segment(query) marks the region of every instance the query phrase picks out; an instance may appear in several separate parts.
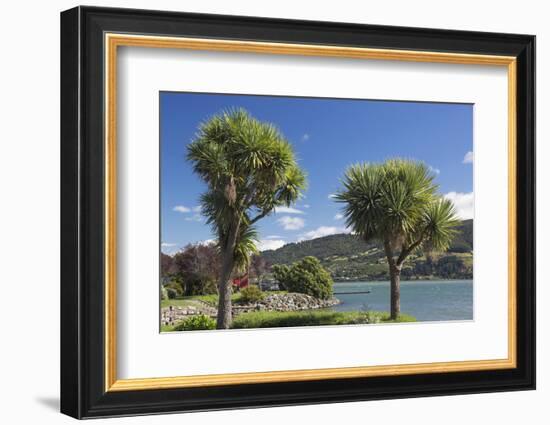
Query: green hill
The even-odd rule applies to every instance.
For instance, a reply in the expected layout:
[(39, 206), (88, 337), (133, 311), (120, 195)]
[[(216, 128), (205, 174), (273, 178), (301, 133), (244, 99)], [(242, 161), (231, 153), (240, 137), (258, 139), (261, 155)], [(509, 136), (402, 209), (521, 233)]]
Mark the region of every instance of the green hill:
[[(356, 280), (376, 280), (389, 278), (387, 263), (381, 244), (376, 242), (367, 243), (356, 236), (348, 234), (338, 234), (306, 241), (288, 244), (276, 250), (265, 251), (260, 254), (270, 264), (289, 264), (307, 256), (317, 257), (337, 281)], [(447, 252), (434, 254), (428, 257), (422, 252), (411, 255), (404, 265), (402, 272), (402, 279), (471, 279), (473, 271), (473, 220), (464, 220), (458, 229), (458, 233)]]

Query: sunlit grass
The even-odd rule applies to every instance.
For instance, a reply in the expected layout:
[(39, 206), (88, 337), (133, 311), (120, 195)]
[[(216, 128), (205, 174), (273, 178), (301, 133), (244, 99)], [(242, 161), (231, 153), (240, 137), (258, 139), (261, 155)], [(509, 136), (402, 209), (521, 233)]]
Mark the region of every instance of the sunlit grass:
[(285, 327), (306, 326), (337, 325), (362, 324), (401, 322), (413, 322), (417, 320), (412, 316), (404, 314), (400, 315), (397, 320), (391, 320), (389, 313), (372, 311), (370, 312), (354, 311), (346, 312), (336, 312), (328, 310), (317, 311), (269, 312), (258, 312), (244, 313), (236, 317), (232, 325), (233, 329), (254, 328)]

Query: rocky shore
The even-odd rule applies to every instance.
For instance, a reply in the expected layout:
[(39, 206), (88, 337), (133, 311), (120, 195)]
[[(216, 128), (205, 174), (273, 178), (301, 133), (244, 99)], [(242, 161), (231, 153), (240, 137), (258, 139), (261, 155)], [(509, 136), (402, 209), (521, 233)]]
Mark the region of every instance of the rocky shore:
[[(338, 299), (334, 297), (326, 300), (319, 299), (305, 294), (295, 293), (288, 293), (284, 294), (270, 294), (265, 296), (265, 298), (255, 303), (243, 304), (234, 303), (232, 307), (232, 314), (235, 316), (244, 313), (260, 311), (279, 311), (284, 312), (293, 311), (312, 310), (331, 307), (340, 303)], [(201, 314), (216, 317), (217, 309), (208, 303), (201, 301), (195, 301), (194, 305), (184, 306), (171, 306), (162, 308), (161, 313), (161, 321), (162, 325), (173, 325), (182, 320), (190, 316)]]
[(338, 299), (333, 297), (326, 300), (319, 299), (305, 294), (295, 293), (289, 293), (285, 294), (272, 294), (268, 295), (262, 300), (252, 304), (234, 304), (232, 310), (234, 315), (250, 312), (259, 311), (289, 311), (310, 310), (330, 307), (340, 303)]
[(207, 315), (212, 317), (216, 317), (217, 309), (202, 301), (194, 301), (194, 305), (184, 306), (175, 306), (171, 305), (167, 307), (163, 307), (161, 310), (161, 325), (173, 325), (191, 316), (201, 314)]

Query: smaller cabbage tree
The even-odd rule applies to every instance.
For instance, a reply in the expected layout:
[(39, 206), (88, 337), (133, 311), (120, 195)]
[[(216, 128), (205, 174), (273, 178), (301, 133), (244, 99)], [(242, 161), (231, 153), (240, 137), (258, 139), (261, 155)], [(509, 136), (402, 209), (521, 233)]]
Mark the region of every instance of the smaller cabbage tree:
[(396, 319), (400, 313), (400, 276), (403, 265), (412, 252), (422, 249), (426, 252), (447, 250), (456, 233), (455, 227), (460, 223), (452, 202), (438, 194), (438, 185), (434, 183), (435, 176), (425, 164), (417, 161), (401, 159), (392, 159), (380, 164), (372, 163), (357, 164), (348, 168), (343, 179), (343, 189), (337, 193), (335, 199), (345, 204), (344, 215), (348, 226), (366, 241), (379, 240), (383, 245), (388, 263), (390, 277), (391, 319)]

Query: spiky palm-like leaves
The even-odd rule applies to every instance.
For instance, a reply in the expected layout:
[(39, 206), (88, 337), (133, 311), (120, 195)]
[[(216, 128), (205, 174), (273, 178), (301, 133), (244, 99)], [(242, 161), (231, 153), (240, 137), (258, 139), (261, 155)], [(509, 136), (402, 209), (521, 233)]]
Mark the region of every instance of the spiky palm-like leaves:
[(336, 196), (336, 200), (345, 204), (344, 213), (348, 227), (366, 240), (377, 239), (384, 243), (392, 281), (392, 317), (399, 315), (399, 277), (402, 265), (411, 252), (418, 249), (442, 251), (447, 249), (455, 234), (454, 227), (459, 223), (452, 202), (437, 194), (438, 186), (433, 182), (434, 177), (426, 165), (412, 160), (393, 159), (381, 164), (371, 164), (367, 163), (354, 165), (347, 170), (343, 182), (343, 189)]
[(234, 252), (234, 268), (240, 272), (243, 272), (248, 269), (251, 261), (251, 257), (259, 252), (257, 247), (258, 235), (254, 226), (242, 226)]
[(292, 147), (275, 126), (268, 123), (260, 122), (243, 109), (236, 109), (223, 112), (202, 123), (195, 138), (188, 147), (187, 158), (192, 162), (194, 171), (207, 184), (208, 188), (201, 198), (202, 211), (218, 238), (218, 243), (223, 259), (222, 271), (219, 285), (220, 293), (220, 304), (218, 310), (218, 327), (227, 328), (231, 321), (231, 307), (229, 279), (235, 267), (242, 267), (248, 263), (250, 255), (256, 251), (254, 240), (256, 235), (253, 227), (256, 222), (270, 213), (278, 206), (289, 206), (298, 199), (305, 186), (305, 174), (298, 166)]

